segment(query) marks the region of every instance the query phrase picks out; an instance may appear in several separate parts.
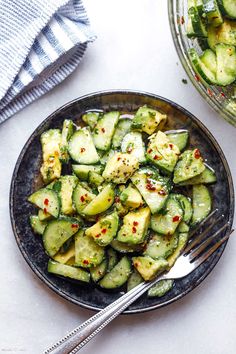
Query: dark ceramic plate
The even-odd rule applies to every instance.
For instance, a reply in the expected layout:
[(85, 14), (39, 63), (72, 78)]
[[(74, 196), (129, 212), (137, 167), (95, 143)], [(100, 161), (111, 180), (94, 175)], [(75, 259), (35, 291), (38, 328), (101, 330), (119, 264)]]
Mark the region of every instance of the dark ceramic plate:
[[(214, 204), (213, 208), (218, 208), (220, 214), (224, 214), (224, 219), (221, 223), (228, 221), (231, 228), (234, 214), (234, 198), (233, 185), (230, 171), (223, 153), (215, 139), (202, 123), (183, 108), (172, 102), (155, 95), (140, 92), (120, 91), (109, 91), (87, 95), (70, 102), (49, 116), (34, 132), (25, 145), (17, 161), (12, 180), (10, 198), (10, 205), (11, 221), (17, 244), (30, 267), (44, 283), (64, 298), (74, 303), (87, 308), (97, 310), (101, 309), (117, 299), (121, 292), (106, 292), (94, 286), (84, 286), (52, 275), (47, 272), (47, 265), (48, 257), (44, 251), (40, 237), (34, 235), (29, 224), (29, 216), (37, 210), (27, 201), (27, 197), (40, 185), (39, 170), (41, 162), (41, 154), (40, 135), (46, 130), (52, 128), (61, 128), (64, 118), (72, 118), (78, 125), (83, 112), (90, 109), (100, 109), (105, 111), (118, 110), (124, 113), (133, 112), (140, 106), (146, 104), (167, 113), (169, 118), (167, 129), (188, 129), (190, 133), (190, 146), (196, 146), (200, 148), (208, 163), (215, 168), (218, 182), (211, 188)], [(166, 305), (182, 297), (196, 287), (212, 270), (222, 254), (226, 244), (223, 244), (205, 263), (185, 278), (175, 281), (175, 287), (163, 297), (149, 299), (145, 294), (128, 308), (127, 313), (134, 313), (146, 311)], [(215, 230), (221, 227), (220, 222), (216, 220)], [(219, 236), (223, 237), (224, 233)]]

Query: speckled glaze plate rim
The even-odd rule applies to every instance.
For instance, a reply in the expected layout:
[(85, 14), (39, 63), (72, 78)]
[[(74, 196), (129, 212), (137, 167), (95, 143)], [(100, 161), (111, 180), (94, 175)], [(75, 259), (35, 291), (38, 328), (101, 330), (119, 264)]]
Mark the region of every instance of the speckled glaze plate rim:
[[(17, 160), (12, 177), (9, 202), (10, 206), (10, 216), (12, 228), (17, 245), (21, 253), (33, 272), (37, 275), (39, 279), (58, 295), (72, 303), (73, 303), (87, 309), (97, 311), (102, 309), (98, 306), (89, 305), (83, 301), (79, 301), (71, 297), (51, 281), (45, 278), (44, 273), (36, 267), (25, 251), (23, 246), (18, 238), (18, 235), (13, 212), (14, 198), (14, 186), (23, 157), (30, 146), (35, 137), (45, 124), (52, 121), (62, 110), (66, 109), (80, 101), (106, 95), (129, 94), (140, 96), (144, 96), (164, 102), (176, 109), (180, 111), (195, 123), (202, 131), (206, 132), (208, 137), (210, 137), (211, 142), (218, 153), (220, 157), (227, 175), (227, 180), (229, 191), (231, 206), (228, 223), (230, 228), (232, 228), (235, 203), (234, 189), (232, 177), (227, 160), (219, 144), (211, 133), (200, 120), (187, 110), (178, 104), (170, 100), (158, 95), (143, 91), (129, 90), (114, 90), (107, 90), (90, 93), (77, 98), (65, 104), (56, 110), (40, 123), (40, 124), (31, 135), (25, 144)], [(167, 305), (174, 302), (183, 297), (194, 289), (209, 275), (220, 259), (223, 253), (227, 243), (227, 240), (221, 247), (221, 251), (202, 275), (194, 284), (190, 284), (189, 287), (178, 295), (168, 300), (158, 304), (138, 309), (124, 311), (124, 314), (135, 314), (150, 311)]]

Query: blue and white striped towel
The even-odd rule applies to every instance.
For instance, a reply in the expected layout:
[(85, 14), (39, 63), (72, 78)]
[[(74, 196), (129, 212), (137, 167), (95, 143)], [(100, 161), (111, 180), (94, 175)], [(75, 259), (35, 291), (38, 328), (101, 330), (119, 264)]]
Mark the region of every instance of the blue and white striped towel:
[(51, 89), (66, 78), (77, 66), (81, 60), (86, 49), (87, 43), (92, 41), (96, 38), (91, 31), (89, 26), (89, 22), (81, 0), (0, 0), (0, 123)]

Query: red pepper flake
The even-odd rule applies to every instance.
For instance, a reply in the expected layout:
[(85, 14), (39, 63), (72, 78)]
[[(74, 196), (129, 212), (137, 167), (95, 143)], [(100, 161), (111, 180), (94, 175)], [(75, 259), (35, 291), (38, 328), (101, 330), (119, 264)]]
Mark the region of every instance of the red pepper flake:
[(98, 234), (94, 236), (96, 237), (97, 238), (98, 238), (102, 235)]
[(180, 220), (180, 216), (177, 215), (173, 217), (172, 220), (174, 222), (178, 222)]
[(111, 200), (111, 198), (109, 198), (108, 201), (109, 203)]
[(146, 152), (150, 153), (154, 150), (150, 149)]
[(115, 203), (121, 202), (120, 201), (120, 199), (117, 195), (115, 198)]
[(197, 159), (199, 159), (201, 157), (201, 153), (200, 153), (199, 149), (196, 149), (194, 153), (194, 157)]
[(199, 82), (200, 81), (200, 77), (196, 74), (194, 76), (196, 81)]
[(134, 221), (133, 224), (134, 226), (138, 226), (139, 223), (136, 221)]
[(85, 197), (83, 196), (80, 197), (81, 202), (84, 202), (85, 201)]
[(226, 97), (223, 91), (222, 93), (221, 91), (220, 95), (225, 98)]
[(82, 154), (86, 149), (82, 147), (80, 150)]
[(158, 191), (158, 194), (164, 196), (168, 193), (164, 190), (162, 189)]
[(156, 187), (149, 183), (147, 184), (146, 185), (146, 189), (148, 190), (155, 191), (156, 189)]
[(79, 225), (76, 223), (74, 223), (70, 226), (73, 228), (77, 228)]
[(47, 214), (47, 209), (45, 207), (43, 210), (44, 214)]
[(159, 155), (154, 155), (154, 160), (161, 160), (163, 158)]
[(118, 157), (117, 160), (118, 161), (122, 158), (120, 157)]
[(133, 149), (130, 147), (127, 149), (127, 153), (131, 153)]
[(180, 21), (181, 24), (183, 25), (185, 22), (184, 16), (181, 16)]
[(89, 261), (87, 260), (83, 260), (83, 264), (88, 265), (89, 263)]
[(107, 232), (107, 228), (106, 230), (105, 228), (100, 231), (104, 234)]
[(101, 130), (104, 134), (105, 132), (105, 128), (102, 128)]
[(172, 151), (173, 148), (173, 144), (171, 143), (170, 142), (169, 146)]
[(44, 201), (44, 205), (48, 206), (49, 202), (50, 201), (46, 198)]
[(212, 89), (211, 91), (208, 87), (207, 92), (210, 97), (213, 97), (214, 93), (213, 95)]
[(133, 234), (134, 233), (138, 232), (137, 231), (137, 230), (134, 226), (132, 229)]

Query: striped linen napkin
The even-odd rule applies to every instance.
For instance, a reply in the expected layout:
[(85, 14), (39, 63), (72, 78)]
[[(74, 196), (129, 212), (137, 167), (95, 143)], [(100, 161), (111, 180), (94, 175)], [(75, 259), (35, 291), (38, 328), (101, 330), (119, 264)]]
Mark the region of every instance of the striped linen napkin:
[(66, 78), (77, 66), (81, 60), (86, 49), (87, 43), (92, 41), (96, 38), (90, 29), (87, 16), (81, 0), (0, 0), (0, 123), (2, 122), (27, 105), (50, 90)]

